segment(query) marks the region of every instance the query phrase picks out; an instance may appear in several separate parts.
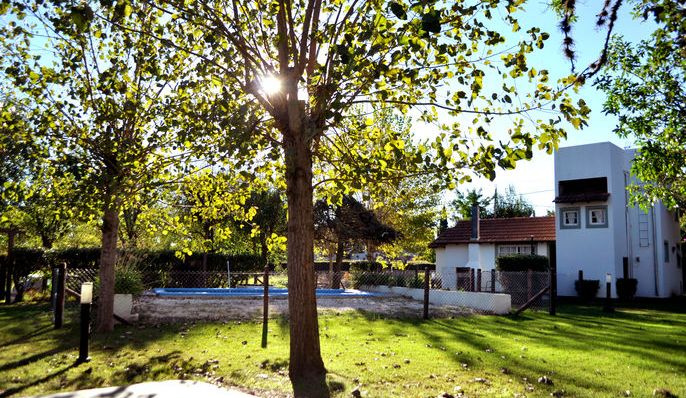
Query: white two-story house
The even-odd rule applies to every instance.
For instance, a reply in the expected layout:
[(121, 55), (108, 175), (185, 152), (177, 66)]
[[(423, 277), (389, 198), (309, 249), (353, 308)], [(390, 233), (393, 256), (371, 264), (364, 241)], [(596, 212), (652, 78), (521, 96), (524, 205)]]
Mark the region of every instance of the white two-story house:
[[(617, 294), (614, 285), (616, 278), (624, 277), (638, 279), (637, 297), (665, 297), (682, 294), (684, 281), (679, 245), (680, 235), (678, 215), (667, 209), (659, 202), (645, 211), (630, 202), (626, 187), (636, 182), (630, 174), (631, 164), (635, 154), (633, 149), (625, 150), (607, 142), (561, 148), (554, 155), (555, 169), (556, 246), (558, 294), (562, 296), (575, 296), (574, 282), (582, 270), (584, 279), (598, 279), (604, 287), (607, 272), (612, 275), (613, 284), (612, 295)], [(604, 295), (605, 289), (598, 293)]]

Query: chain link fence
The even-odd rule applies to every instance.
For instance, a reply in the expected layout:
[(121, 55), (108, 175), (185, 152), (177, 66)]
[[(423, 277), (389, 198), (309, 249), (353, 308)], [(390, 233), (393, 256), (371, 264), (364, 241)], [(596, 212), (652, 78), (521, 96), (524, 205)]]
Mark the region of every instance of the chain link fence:
[[(342, 272), (320, 271), (315, 272), (317, 289), (355, 289), (377, 294), (376, 297), (399, 296), (422, 303), (425, 299), (425, 291), (428, 286), (429, 309), (437, 313), (446, 309), (456, 311), (460, 309), (471, 312), (504, 314), (517, 309), (527, 303), (531, 309), (548, 309), (550, 294), (538, 294), (549, 286), (550, 276), (549, 272), (502, 272), (494, 270), (484, 271), (466, 268), (455, 268), (453, 273), (415, 270), (403, 271), (398, 270)], [(232, 273), (216, 271), (176, 270), (167, 271), (141, 271), (143, 283), (146, 290), (157, 288), (195, 288), (260, 287), (264, 286), (264, 272), (238, 272)], [(95, 282), (99, 271), (95, 268), (67, 269), (66, 287), (78, 293), (83, 282)], [(269, 286), (276, 288), (288, 288), (288, 276), (285, 272), (269, 272)], [(77, 301), (69, 298), (66, 305), (75, 305)]]
[[(431, 271), (429, 275), (429, 299), (431, 304), (464, 307), (468, 307), (478, 311), (500, 313), (507, 304), (503, 294), (509, 295), (509, 306), (514, 309), (519, 308), (533, 299), (536, 295), (549, 286), (550, 276), (549, 272), (503, 272), (494, 270), (484, 271), (476, 269), (457, 267), (454, 275)], [(351, 275), (352, 287), (364, 290), (402, 294), (413, 297), (419, 295), (415, 290), (425, 288), (426, 273), (419, 271), (385, 271), (356, 273)], [(548, 309), (550, 296), (546, 294), (542, 294), (531, 303), (529, 308), (538, 309)]]

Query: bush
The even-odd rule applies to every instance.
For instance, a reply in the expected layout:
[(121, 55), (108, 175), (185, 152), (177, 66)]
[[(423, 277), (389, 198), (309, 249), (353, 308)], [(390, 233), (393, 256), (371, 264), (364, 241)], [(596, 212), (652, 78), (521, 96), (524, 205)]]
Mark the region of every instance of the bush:
[(143, 292), (144, 289), (143, 278), (141, 271), (132, 266), (123, 266), (115, 269), (115, 294), (130, 294), (137, 295)]
[(518, 272), (531, 270), (538, 272), (546, 272), (549, 268), (549, 262), (547, 256), (537, 255), (531, 255), (513, 254), (511, 255), (501, 256), (496, 258), (496, 268), (498, 271), (513, 272)]
[(416, 276), (418, 277), (413, 277), (408, 284), (408, 287), (413, 288), (424, 288), (424, 281), (423, 277)]
[(391, 287), (406, 287), (407, 283), (405, 275), (401, 273), (397, 273), (395, 274), (390, 274), (388, 280), (388, 286)]
[(616, 281), (616, 292), (619, 299), (624, 300), (631, 300), (636, 293), (637, 289), (637, 283), (638, 283), (637, 279), (631, 278), (618, 278)]
[(582, 299), (582, 301), (587, 302), (591, 300), (596, 297), (600, 287), (600, 280), (575, 280), (575, 289), (577, 293), (578, 297)]

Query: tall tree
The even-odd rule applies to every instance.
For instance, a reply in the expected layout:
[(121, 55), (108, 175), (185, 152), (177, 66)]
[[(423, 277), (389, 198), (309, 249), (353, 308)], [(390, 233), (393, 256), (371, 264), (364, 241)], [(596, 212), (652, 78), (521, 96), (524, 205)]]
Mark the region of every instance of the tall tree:
[(487, 207), (491, 204), (492, 198), (484, 196), (481, 189), (472, 189), (466, 191), (466, 193), (459, 192), (458, 190), (456, 198), (451, 203), (454, 213), (458, 220), (467, 220), (472, 218), (472, 207), (476, 204), (479, 208), (481, 218), (488, 218), (490, 213)]
[(347, 195), (342, 198), (341, 204), (331, 204), (323, 199), (316, 202), (314, 208), (315, 236), (319, 239), (335, 239), (336, 252), (332, 288), (337, 289), (340, 285), (340, 272), (345, 250), (355, 243), (365, 243), (372, 242), (377, 245), (394, 241), (398, 236), (397, 230), (381, 222), (374, 213), (352, 196)]
[(262, 263), (266, 265), (273, 260), (270, 255), (276, 252), (281, 243), (285, 243), (286, 223), (286, 209), (281, 192), (276, 189), (272, 188), (253, 192), (246, 201), (244, 206), (246, 213), (250, 212), (254, 212), (252, 219), (246, 220), (244, 216), (239, 218), (239, 223), (245, 226), (249, 226), (249, 231), (254, 240), (259, 246)]
[[(99, 275), (101, 283), (98, 311), (98, 331), (108, 331), (113, 329), (114, 266), (116, 261), (119, 217), (123, 202), (143, 186), (165, 175), (167, 168), (183, 155), (182, 147), (172, 156), (170, 150), (174, 141), (173, 128), (165, 118), (173, 106), (174, 82), (184, 70), (183, 55), (164, 47), (155, 46), (147, 36), (124, 30), (106, 22), (103, 17), (156, 31), (161, 14), (150, 5), (139, 5), (134, 8), (123, 4), (105, 10), (97, 4), (29, 1), (2, 5), (0, 12), (13, 12), (9, 23), (1, 28), (0, 43), (6, 55), (2, 61), (5, 75), (23, 95), (31, 99), (31, 107), (27, 119), (31, 132), (47, 145), (51, 167), (73, 175), (83, 212), (93, 212), (102, 218), (102, 246)], [(45, 53), (34, 51), (34, 46), (44, 45), (51, 56), (41, 58)]]
[[(324, 364), (320, 355), (313, 270), (313, 162), (320, 161), (320, 145), (357, 103), (387, 103), (404, 112), (417, 108), (424, 122), (437, 122), (439, 134), (432, 143), (436, 156), (427, 155), (427, 148), (419, 147), (413, 157), (417, 163), (435, 163), (441, 167), (446, 186), (465, 177), (465, 169), (493, 178), (497, 166), (511, 168), (516, 160), (530, 157), (535, 144), (551, 152), (565, 133), (565, 120), (577, 128), (584, 125), (588, 110), (583, 101), (573, 102), (567, 94), (548, 85), (548, 72), (528, 66), (526, 56), (543, 45), (548, 36), (535, 27), (521, 33), (521, 41), (508, 44), (499, 29), (520, 31), (514, 13), (523, 5), (522, 1), (476, 3), (454, 2), (357, 1), (279, 0), (266, 5), (259, 1), (202, 0), (192, 4), (162, 1), (154, 5), (168, 14), (164, 30), (84, 6), (75, 13), (78, 24), (106, 19), (133, 32), (143, 32), (185, 56), (193, 55), (196, 70), (187, 88), (197, 90), (184, 113), (203, 115), (190, 121), (208, 135), (230, 137), (227, 148), (246, 156), (258, 142), (273, 144), (283, 152), (288, 207), (288, 245), (289, 299), (291, 335), (289, 373), (296, 396), (328, 396)], [(495, 117), (514, 118), (509, 137), (494, 139), (489, 130)], [(532, 80), (531, 91), (517, 101), (514, 81), (520, 78)], [(146, 9), (138, 4), (120, 1), (112, 8), (125, 16), (130, 10)], [(380, 160), (364, 173), (374, 173), (378, 179), (390, 174)], [(522, 116), (540, 110), (554, 110), (554, 116), (546, 118)], [(387, 152), (405, 151), (396, 141), (383, 146)], [(244, 122), (245, 129), (231, 130), (229, 120)], [(572, 76), (561, 83), (565, 87), (579, 83)], [(364, 185), (362, 173), (352, 186)], [(494, 16), (502, 15), (503, 21), (493, 21)], [(529, 125), (524, 120), (540, 120)]]
[[(523, 2), (452, 3), (438, 2), (334, 1), (310, 0), (300, 2), (278, 0), (267, 5), (259, 1), (202, 0), (190, 7), (180, 2), (163, 2), (162, 7), (172, 15), (165, 31), (152, 31), (129, 25), (130, 30), (143, 31), (195, 57), (199, 73), (206, 77), (196, 88), (207, 88), (200, 93), (209, 100), (194, 113), (226, 108), (233, 118), (237, 115), (257, 115), (261, 126), (232, 137), (235, 145), (260, 140), (282, 149), (288, 206), (288, 256), (290, 325), (290, 354), (289, 373), (296, 396), (328, 396), (324, 365), (320, 352), (313, 266), (313, 163), (321, 160), (319, 150), (356, 103), (386, 103), (404, 112), (417, 108), (424, 121), (439, 123), (438, 133), (433, 145), (438, 156), (429, 156), (425, 148), (418, 148), (414, 161), (441, 164), (446, 185), (460, 179), (467, 168), (492, 178), (496, 166), (512, 167), (516, 160), (530, 157), (535, 143), (551, 152), (565, 133), (563, 120), (577, 127), (584, 125), (588, 109), (583, 101), (573, 102), (567, 94), (548, 85), (548, 71), (531, 68), (525, 59), (534, 49), (543, 47), (548, 35), (535, 28), (529, 29), (519, 42), (505, 44), (505, 37), (493, 27), (520, 30), (513, 14)], [(494, 140), (488, 128), (499, 115), (515, 119), (509, 138)], [(348, 182), (353, 189), (364, 184), (365, 175), (373, 173), (376, 179), (389, 175), (381, 160), (365, 162), (373, 166)], [(554, 109), (555, 115), (528, 126), (518, 114)], [(225, 124), (214, 121), (197, 126), (209, 135), (227, 136)], [(533, 80), (530, 92), (517, 101), (514, 80), (520, 78)], [(387, 152), (404, 151), (399, 142), (390, 141), (383, 147)], [(474, 125), (466, 128), (462, 115), (470, 115)], [(564, 80), (563, 85), (576, 85), (574, 77)], [(494, 15), (504, 15), (504, 21), (492, 21)], [(439, 122), (439, 109), (449, 122)], [(197, 105), (202, 105), (203, 98), (195, 99)], [(364, 170), (351, 164), (349, 169)]]
[(649, 39), (644, 40), (637, 44), (632, 44), (621, 37), (614, 38), (609, 49), (609, 55), (605, 69), (594, 84), (608, 95), (602, 109), (604, 113), (619, 117), (614, 132), (621, 137), (633, 137), (639, 149), (632, 165), (632, 173), (641, 180), (641, 184), (630, 186), (633, 200), (645, 205), (650, 205), (659, 199), (672, 208), (686, 206), (686, 150), (686, 38), (686, 10), (680, 1), (663, 1), (653, 3), (639, 2), (636, 8), (637, 14), (646, 17), (654, 14), (658, 26)]
[(509, 185), (504, 195), (499, 194), (496, 188), (491, 200), (493, 204), (493, 210), (484, 218), (501, 218), (524, 217), (531, 217), (535, 215), (535, 211), (532, 205), (518, 193), (513, 185)]

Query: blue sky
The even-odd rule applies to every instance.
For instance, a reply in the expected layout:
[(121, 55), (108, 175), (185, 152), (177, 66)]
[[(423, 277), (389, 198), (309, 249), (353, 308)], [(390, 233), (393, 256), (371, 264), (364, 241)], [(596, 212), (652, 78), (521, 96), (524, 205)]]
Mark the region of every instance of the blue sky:
[[(471, 184), (458, 187), (460, 191), (473, 188), (482, 189), (483, 193), (490, 195), (497, 186), (502, 193), (508, 185), (514, 185), (519, 193), (534, 205), (537, 215), (545, 215), (546, 211), (554, 209), (554, 183), (553, 156), (540, 151), (534, 153), (533, 160), (520, 162), (514, 170), (498, 171), (496, 179), (492, 182), (485, 179), (476, 180)], [(551, 35), (545, 48), (529, 58), (530, 64), (538, 69), (549, 69), (552, 79), (568, 75), (571, 71), (570, 62), (562, 55), (562, 34), (557, 26), (559, 22), (554, 13), (547, 8), (547, 3), (539, 1), (526, 3), (526, 12), (519, 14), (520, 24), (537, 26)], [(588, 127), (581, 131), (570, 129), (567, 140), (560, 143), (561, 147), (609, 141), (620, 147), (633, 146), (632, 140), (619, 138), (612, 131), (616, 123), (616, 119), (602, 114), (602, 107), (605, 97), (604, 93), (594, 89), (589, 82), (579, 93), (579, 97), (583, 98), (592, 110)], [(577, 57), (577, 70), (582, 69), (598, 58), (605, 38), (606, 31), (596, 29), (596, 16), (603, 2), (593, 1), (577, 2), (578, 20), (572, 33), (576, 43)], [(615, 34), (619, 34), (631, 41), (637, 41), (647, 38), (651, 33), (652, 24), (632, 19), (630, 6), (625, 4), (622, 9), (615, 27)], [(446, 194), (445, 201), (453, 198), (454, 194)]]

